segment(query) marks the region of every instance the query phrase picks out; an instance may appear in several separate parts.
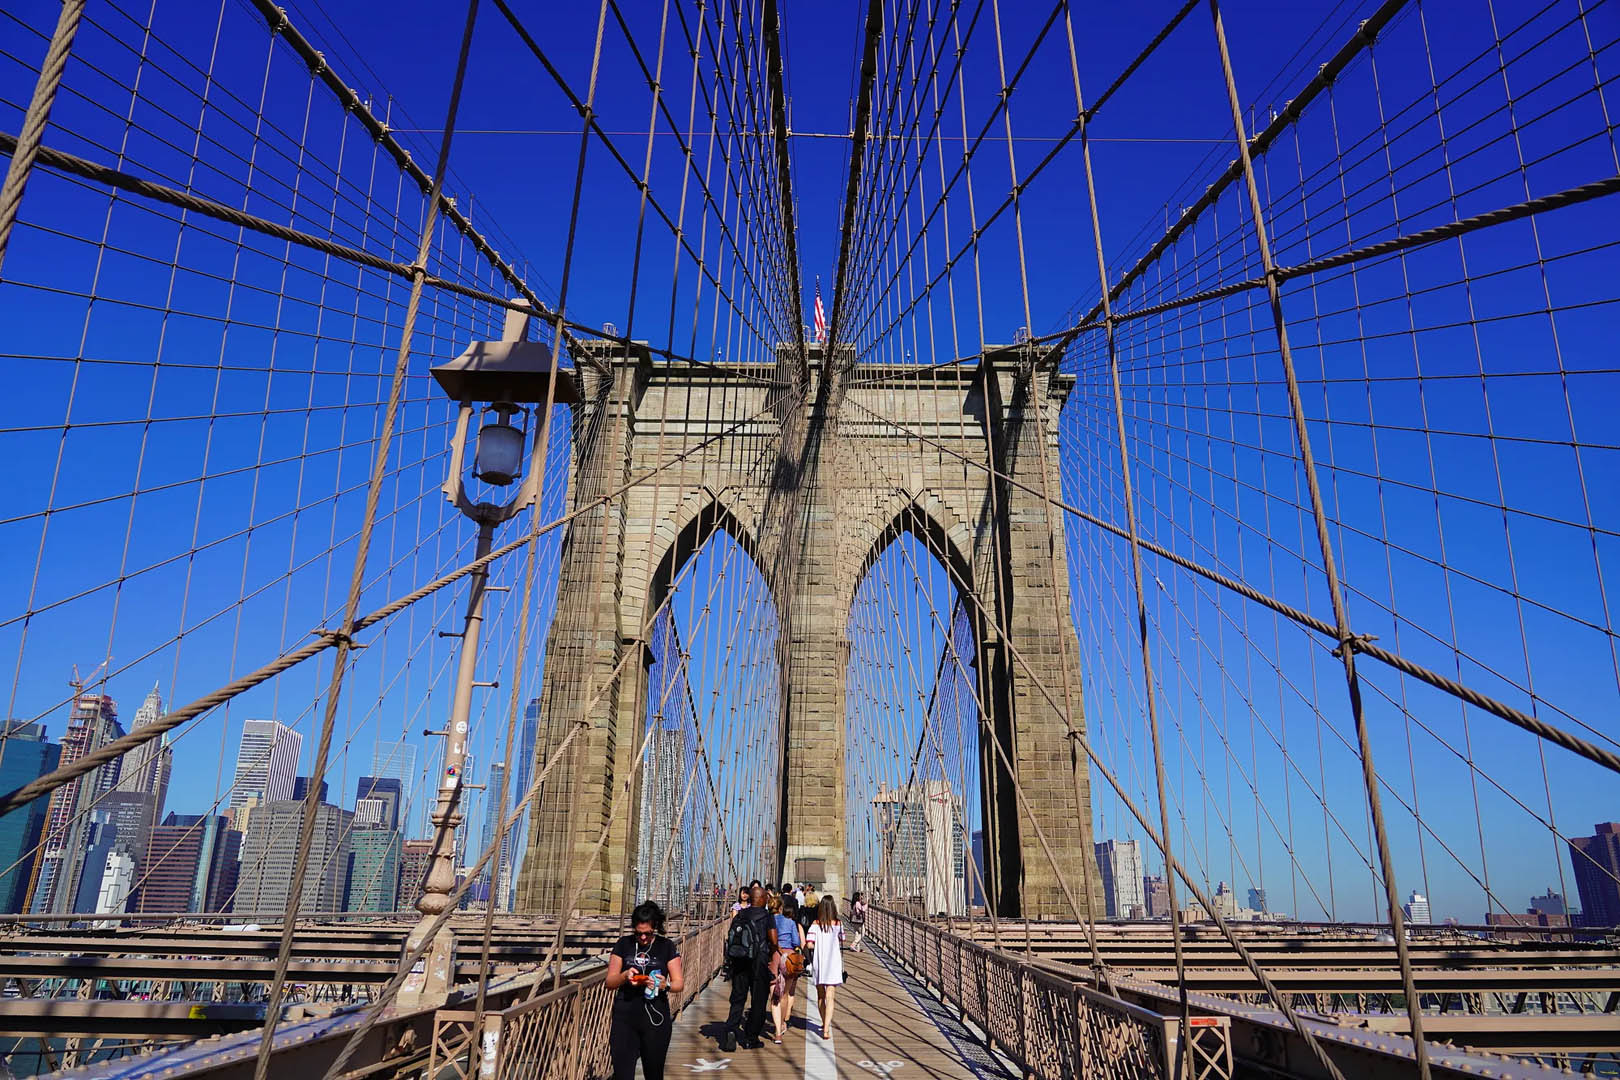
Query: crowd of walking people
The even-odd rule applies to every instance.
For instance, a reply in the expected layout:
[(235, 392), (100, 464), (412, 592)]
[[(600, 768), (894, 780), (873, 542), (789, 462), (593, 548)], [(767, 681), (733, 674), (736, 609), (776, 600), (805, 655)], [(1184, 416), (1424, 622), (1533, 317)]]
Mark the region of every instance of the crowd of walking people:
[[(830, 1039), (838, 989), (846, 980), (843, 950), (861, 951), (867, 903), (859, 891), (851, 899), (848, 925), (840, 917), (839, 906), (832, 894), (818, 896), (812, 885), (785, 883), (777, 891), (756, 881), (738, 888), (725, 938), (722, 976), (729, 981), (729, 1013), (719, 1043), (722, 1051), (762, 1048), (768, 1019), (772, 1043), (780, 1045), (791, 1024), (801, 979), (814, 986), (820, 1024), (806, 1036)], [(684, 989), (680, 948), (664, 934), (664, 912), (650, 900), (637, 906), (631, 916), (631, 933), (618, 940), (609, 957), (606, 986), (614, 992), (611, 1047), (615, 1080), (634, 1080), (639, 1062), (644, 1080), (662, 1080), (673, 1021), (668, 995)]]
[(740, 887), (726, 939), (725, 967), (730, 984), (730, 1010), (720, 1044), (722, 1051), (762, 1047), (767, 1017), (772, 1041), (780, 1045), (791, 1021), (799, 982), (806, 977), (815, 988), (820, 1024), (813, 1034), (829, 1040), (837, 989), (846, 980), (842, 952), (846, 942), (857, 951), (866, 911), (865, 899), (857, 892), (852, 903), (852, 929), (846, 930), (833, 895), (817, 895), (813, 886), (785, 883), (778, 892), (757, 881)]

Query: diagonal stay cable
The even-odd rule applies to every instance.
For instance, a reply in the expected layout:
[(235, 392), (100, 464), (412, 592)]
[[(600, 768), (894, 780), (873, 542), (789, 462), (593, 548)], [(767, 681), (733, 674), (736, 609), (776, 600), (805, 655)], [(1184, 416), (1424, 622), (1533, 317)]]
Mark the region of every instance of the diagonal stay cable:
[[(1608, 769), (1620, 774), (1620, 756), (1418, 663), (1375, 644), (1369, 637), (1353, 637), (1345, 647), (1374, 659)], [(1262, 605), (1326, 637), (1338, 639), (1334, 625), (1233, 578), (1143, 538), (1142, 548)], [(856, 400), (849, 402), (869, 416), (1036, 497), (1043, 497), (1037, 488), (955, 450), (865, 406)], [(1050, 504), (1123, 539), (1129, 539), (1127, 530), (1055, 497), (1049, 500)], [(6, 801), (0, 801), (0, 813), (7, 809)]]

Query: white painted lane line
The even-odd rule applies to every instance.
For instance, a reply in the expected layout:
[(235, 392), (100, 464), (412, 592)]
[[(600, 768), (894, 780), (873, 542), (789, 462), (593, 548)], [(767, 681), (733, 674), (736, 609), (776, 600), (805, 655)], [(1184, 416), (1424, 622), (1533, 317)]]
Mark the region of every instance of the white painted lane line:
[(833, 1039), (821, 1037), (821, 1018), (814, 987), (806, 995), (805, 1080), (837, 1080), (837, 1070)]

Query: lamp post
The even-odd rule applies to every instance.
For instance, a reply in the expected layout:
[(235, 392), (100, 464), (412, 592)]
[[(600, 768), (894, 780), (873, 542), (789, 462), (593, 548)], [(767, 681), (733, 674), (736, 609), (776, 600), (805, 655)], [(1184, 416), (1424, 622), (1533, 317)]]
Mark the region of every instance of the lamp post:
[[(431, 374), (460, 410), (451, 448), (448, 476), (441, 488), (448, 500), (479, 526), (474, 559), (483, 559), (492, 550), (495, 528), (534, 503), (540, 492), (539, 438), (547, 402), (574, 404), (580, 400), (571, 374), (554, 366), (551, 350), (543, 343), (527, 341), (530, 312), (508, 309), (501, 341), (474, 342), (460, 357), (431, 369)], [(405, 941), (405, 956), (416, 950), (428, 936), (433, 920), (448, 909), (455, 884), (455, 833), (463, 818), (460, 802), (464, 790), (471, 705), (488, 582), (487, 566), (472, 571), (449, 722), (444, 732), (445, 748), (435, 807), (430, 819), (434, 832), (428, 870), (415, 906), (423, 917)], [(455, 936), (447, 923), (434, 935), (431, 946), (408, 974), (397, 999), (404, 1006), (422, 1006), (444, 1002), (454, 980)], [(480, 414), (471, 475), (496, 490), (522, 481), (515, 495), (505, 503), (472, 500), (465, 481), (467, 443), (475, 414)], [(523, 466), (532, 428), (535, 438), (527, 471)]]

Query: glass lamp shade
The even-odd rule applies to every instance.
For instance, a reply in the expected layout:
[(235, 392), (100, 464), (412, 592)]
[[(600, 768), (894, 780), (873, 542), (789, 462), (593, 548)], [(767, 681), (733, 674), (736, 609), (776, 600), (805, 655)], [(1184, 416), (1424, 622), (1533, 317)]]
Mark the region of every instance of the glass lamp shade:
[(501, 421), (485, 424), (480, 429), (476, 446), (475, 473), (480, 479), (492, 485), (503, 486), (512, 483), (521, 473), (525, 438), (523, 430), (506, 423), (504, 416)]

